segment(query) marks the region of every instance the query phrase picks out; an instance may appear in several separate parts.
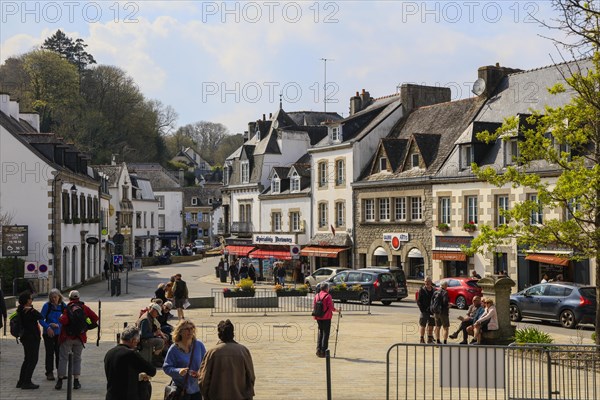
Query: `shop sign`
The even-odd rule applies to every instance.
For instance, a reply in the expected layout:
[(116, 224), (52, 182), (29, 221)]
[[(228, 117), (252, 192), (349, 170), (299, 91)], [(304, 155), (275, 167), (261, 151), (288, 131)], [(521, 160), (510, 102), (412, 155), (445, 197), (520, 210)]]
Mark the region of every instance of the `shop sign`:
[(252, 242), (248, 239), (241, 239), (227, 238), (225, 239), (226, 245), (241, 246), (251, 246), (252, 244)]
[(259, 234), (255, 234), (253, 237), (253, 244), (257, 245), (260, 244), (283, 245), (296, 245), (295, 235), (287, 235), (283, 234), (281, 235)]
[(435, 248), (447, 248), (460, 249), (463, 245), (467, 247), (471, 247), (471, 242), (473, 238), (469, 236), (435, 236)]
[(2, 257), (15, 256), (28, 256), (28, 225), (4, 225), (2, 228)]
[(384, 233), (383, 236), (383, 240), (386, 242), (391, 242), (395, 236), (401, 242), (408, 242), (409, 240), (409, 233)]

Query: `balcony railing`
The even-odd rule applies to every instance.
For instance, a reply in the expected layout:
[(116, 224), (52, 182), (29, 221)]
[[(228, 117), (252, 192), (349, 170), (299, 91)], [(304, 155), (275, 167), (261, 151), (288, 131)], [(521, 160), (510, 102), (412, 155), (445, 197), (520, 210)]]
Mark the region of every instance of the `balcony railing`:
[(253, 227), (252, 222), (245, 222), (247, 221), (242, 222), (238, 221), (239, 222), (232, 222), (231, 227), (231, 233), (233, 234), (237, 234), (238, 236), (242, 236), (251, 235), (253, 232)]

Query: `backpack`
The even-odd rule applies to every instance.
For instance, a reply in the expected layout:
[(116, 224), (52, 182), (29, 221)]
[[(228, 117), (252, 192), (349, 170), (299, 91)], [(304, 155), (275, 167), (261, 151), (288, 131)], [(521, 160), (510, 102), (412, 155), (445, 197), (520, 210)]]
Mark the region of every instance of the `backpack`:
[[(66, 331), (67, 335), (73, 337), (77, 337), (84, 333), (94, 325), (88, 317), (87, 317), (83, 308), (83, 303), (69, 303), (66, 309), (69, 320), (69, 324), (65, 326)], [(88, 320), (90, 321), (88, 324)]]
[(438, 314), (441, 313), (442, 309), (442, 303), (443, 299), (442, 290), (437, 290), (433, 295), (430, 306), (430, 312), (434, 314)]
[(18, 343), (18, 339), (22, 337), (24, 333), (24, 329), (23, 327), (20, 313), (16, 310), (14, 313), (9, 316), (10, 333), (12, 336), (16, 338)]
[(323, 317), (325, 314), (325, 307), (323, 301), (325, 297), (329, 294), (327, 294), (315, 302), (312, 313), (311, 315), (315, 317)]

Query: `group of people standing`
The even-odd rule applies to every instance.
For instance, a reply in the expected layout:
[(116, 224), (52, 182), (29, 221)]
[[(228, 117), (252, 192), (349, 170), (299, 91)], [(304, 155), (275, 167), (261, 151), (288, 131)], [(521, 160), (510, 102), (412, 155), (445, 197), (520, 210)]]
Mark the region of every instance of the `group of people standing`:
[[(18, 305), (15, 316), (19, 318), (21, 326), (21, 330), (19, 338), (24, 350), (24, 358), (16, 387), (25, 390), (38, 389), (39, 385), (32, 383), (32, 376), (38, 362), (40, 343), (43, 337), (45, 350), (45, 373), (47, 380), (56, 381), (55, 389), (60, 390), (67, 375), (68, 354), (73, 353), (73, 389), (80, 389), (81, 361), (83, 349), (87, 340), (87, 330), (98, 326), (98, 315), (80, 300), (79, 292), (73, 289), (69, 294), (68, 304), (64, 302), (61, 292), (56, 288), (49, 291), (48, 300), (43, 306), (41, 312), (33, 308), (33, 295), (28, 291), (21, 293), (18, 298)], [(53, 376), (55, 366), (57, 370), (57, 377)]]
[(188, 287), (186, 282), (182, 280), (182, 275), (179, 273), (170, 277), (170, 281), (165, 283), (160, 283), (156, 289), (154, 298), (161, 299), (163, 304), (170, 301), (176, 310), (179, 319), (184, 319), (184, 310), (189, 297)]
[[(198, 400), (202, 399), (221, 400), (236, 400), (253, 399), (254, 393), (255, 374), (251, 355), (248, 349), (234, 340), (234, 327), (230, 320), (220, 321), (217, 330), (219, 340), (214, 348), (207, 351), (205, 346), (196, 336), (196, 326), (190, 319), (180, 319), (172, 333), (173, 343), (169, 348), (162, 369), (172, 380), (170, 386), (174, 386), (180, 395), (180, 400)], [(136, 350), (141, 334), (138, 328), (130, 325), (121, 334), (121, 343), (107, 352), (104, 361), (107, 380), (107, 389), (106, 400), (142, 399), (141, 394), (150, 398), (147, 391), (149, 377), (156, 375), (156, 368), (141, 356)]]
[[(448, 285), (447, 281), (442, 281), (438, 290), (433, 285), (431, 277), (425, 277), (425, 284), (419, 289), (417, 302), (420, 312), (419, 323), (420, 343), (426, 343), (447, 344), (448, 336), (452, 339), (458, 338), (459, 333), (463, 332), (463, 340), (458, 344), (468, 344), (468, 335), (474, 336), (470, 344), (481, 344), (482, 332), (498, 329), (498, 320), (493, 298), (482, 298), (475, 296), (466, 316), (458, 317), (461, 322), (456, 332), (449, 336), (449, 312), (450, 304), (447, 289)], [(427, 329), (427, 341), (425, 341), (425, 333)]]

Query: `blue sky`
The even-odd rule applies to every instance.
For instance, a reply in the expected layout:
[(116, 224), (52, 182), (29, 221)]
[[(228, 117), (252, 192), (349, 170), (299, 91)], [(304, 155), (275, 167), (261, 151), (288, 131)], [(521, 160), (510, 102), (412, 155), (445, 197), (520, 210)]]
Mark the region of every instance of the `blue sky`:
[(330, 102), (326, 109), (347, 116), (350, 96), (365, 88), (374, 98), (392, 94), (401, 83), (451, 86), (453, 99), (469, 97), (471, 84), (477, 77), (477, 67), (499, 63), (503, 66), (528, 69), (549, 65), (561, 57), (552, 42), (544, 37), (552, 34), (533, 19), (547, 20), (556, 17), (548, 2), (510, 1), (264, 1), (227, 2), (175, 1), (31, 1), (27, 2), (3, 0), (0, 4), (0, 62), (38, 47), (49, 36), (59, 28), (71, 37), (84, 39), (98, 63), (119, 66), (133, 78), (147, 98), (156, 99), (174, 108), (179, 115), (178, 126), (202, 120), (223, 123), (233, 133), (244, 132), (248, 122), (277, 110), (281, 92), (285, 111), (323, 110), (324, 58), (328, 58), (327, 75)]

